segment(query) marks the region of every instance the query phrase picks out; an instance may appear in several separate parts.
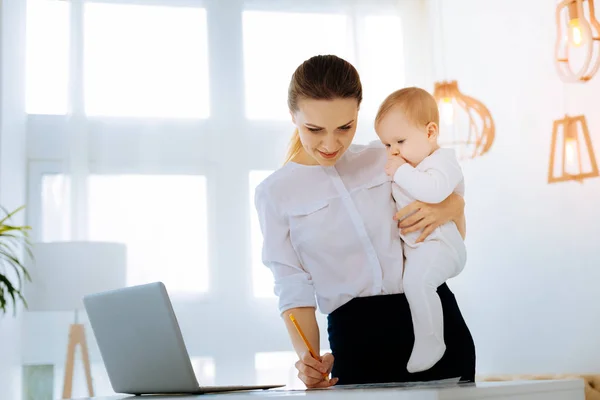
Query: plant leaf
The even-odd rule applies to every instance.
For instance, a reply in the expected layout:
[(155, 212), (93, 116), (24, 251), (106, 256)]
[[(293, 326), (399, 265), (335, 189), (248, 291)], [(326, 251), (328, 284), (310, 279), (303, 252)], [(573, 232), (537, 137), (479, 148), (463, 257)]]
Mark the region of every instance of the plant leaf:
[(5, 252), (16, 258), (15, 252), (13, 248), (4, 243), (0, 242), (0, 252)]
[[(24, 205), (9, 213), (4, 207), (0, 206), (0, 210), (4, 213), (4, 217), (0, 219), (0, 311), (6, 314), (9, 296), (12, 300), (13, 311), (16, 315), (17, 307), (17, 300), (21, 300), (26, 308), (28, 306), (21, 291), (23, 287), (24, 280), (32, 281), (25, 265), (25, 256), (21, 257), (24, 250), (29, 258), (33, 261), (32, 245), (29, 234), (32, 229), (29, 225), (19, 226), (7, 223), (12, 217), (25, 208)], [(8, 267), (12, 268), (16, 274), (16, 278), (11, 282), (5, 274)]]
[(20, 268), (24, 268), (20, 260), (19, 260), (13, 255), (3, 250), (0, 250), (0, 257), (4, 258), (4, 259), (8, 260), (8, 262), (20, 267)]
[(1, 234), (8, 231), (17, 231), (24, 234), (29, 230), (31, 229), (30, 227), (26, 226), (18, 226), (4, 225), (0, 225), (0, 234)]
[(7, 214), (1, 221), (0, 219), (0, 225), (2, 225), (13, 216), (25, 208), (25, 206), (22, 206), (13, 211), (14, 212), (8, 213), (2, 206), (2, 210)]
[(4, 314), (6, 311), (6, 302), (4, 294), (4, 289), (1, 283), (0, 285), (0, 308), (3, 312)]
[(27, 244), (29, 245), (25, 247), (26, 252), (30, 260), (33, 262), (35, 261), (35, 258), (32, 252), (31, 247), (32, 247), (30, 243)]
[[(31, 278), (28, 272), (26, 267), (14, 254), (11, 249), (5, 246), (1, 246), (0, 249), (0, 262), (3, 260), (10, 266), (14, 269), (17, 275), (19, 282), (19, 287), (22, 287), (23, 283), (23, 278), (27, 280), (27, 281), (31, 281)], [(9, 249), (9, 251), (5, 251), (2, 247), (5, 247)], [(27, 247), (28, 252), (31, 253), (30, 249)]]
[[(16, 305), (15, 294), (19, 295), (18, 296), (18, 297), (22, 297), (20, 291), (14, 287), (10, 281), (4, 275), (0, 274), (0, 283), (2, 283), (6, 286), (6, 290), (12, 299), (13, 303), (13, 309), (15, 314), (16, 312)], [(2, 300), (3, 310), (5, 313), (5, 309), (6, 301), (3, 296)]]

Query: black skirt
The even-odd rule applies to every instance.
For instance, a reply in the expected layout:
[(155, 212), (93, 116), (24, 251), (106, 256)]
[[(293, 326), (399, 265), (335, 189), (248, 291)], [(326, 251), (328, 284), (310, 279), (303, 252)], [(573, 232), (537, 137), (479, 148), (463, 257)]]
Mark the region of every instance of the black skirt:
[(412, 321), (409, 306), (404, 294), (388, 295), (355, 298), (328, 315), (328, 332), (331, 349), (335, 359), (331, 377), (339, 378), (339, 385), (349, 384), (427, 381), (458, 377), (465, 382), (473, 382), (475, 378), (475, 348), (473, 339), (460, 311), (454, 295), (445, 283), (437, 291), (441, 299), (444, 315), (444, 333), (446, 352), (440, 361), (429, 370), (412, 374), (407, 371), (406, 366), (412, 351), (414, 336)]

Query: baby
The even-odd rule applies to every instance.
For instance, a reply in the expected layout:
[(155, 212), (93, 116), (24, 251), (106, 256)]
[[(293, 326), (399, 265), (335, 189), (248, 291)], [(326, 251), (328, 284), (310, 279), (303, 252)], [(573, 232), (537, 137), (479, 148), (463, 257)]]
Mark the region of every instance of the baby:
[[(384, 171), (393, 178), (392, 194), (399, 209), (416, 200), (428, 203), (439, 203), (454, 192), (464, 196), (464, 179), (454, 150), (440, 148), (437, 142), (438, 136), (439, 113), (435, 99), (426, 91), (420, 88), (410, 87), (395, 92), (388, 96), (380, 106), (375, 122), (375, 129), (381, 141), (387, 148), (389, 158)], [(413, 349), (406, 369), (412, 373), (429, 369), (441, 359), (446, 349), (443, 330), (443, 312), (437, 288), (448, 279), (460, 273), (466, 262), (466, 249), (462, 238), (454, 222), (449, 222), (437, 228), (421, 243), (417, 243), (420, 231), (401, 236), (406, 260), (403, 278), (404, 291), (411, 310), (415, 339)]]

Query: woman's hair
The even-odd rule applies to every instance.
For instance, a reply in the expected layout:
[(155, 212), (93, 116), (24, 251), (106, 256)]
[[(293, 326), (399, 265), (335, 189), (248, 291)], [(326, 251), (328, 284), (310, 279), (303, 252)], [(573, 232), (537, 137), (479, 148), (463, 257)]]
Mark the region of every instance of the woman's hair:
[(418, 126), (424, 126), (431, 122), (435, 122), (439, 126), (439, 115), (438, 106), (433, 96), (425, 90), (417, 87), (409, 87), (395, 91), (386, 98), (380, 106), (375, 119), (375, 126), (377, 126), (389, 111), (397, 107), (404, 112), (409, 121)]
[[(303, 62), (296, 70), (292, 76), (288, 91), (288, 107), (291, 112), (298, 112), (298, 104), (301, 99), (330, 100), (339, 98), (344, 99), (355, 98), (359, 106), (362, 100), (362, 87), (359, 75), (352, 64), (334, 55), (317, 55)], [(302, 148), (297, 128), (292, 137), (286, 157), (285, 164), (294, 158)]]

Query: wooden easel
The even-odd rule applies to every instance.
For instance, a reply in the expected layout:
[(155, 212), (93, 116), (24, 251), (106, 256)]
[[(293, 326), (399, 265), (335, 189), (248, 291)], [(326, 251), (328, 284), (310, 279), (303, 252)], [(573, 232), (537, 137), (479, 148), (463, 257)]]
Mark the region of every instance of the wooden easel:
[(75, 354), (76, 347), (79, 343), (81, 347), (82, 359), (85, 371), (86, 378), (89, 396), (93, 398), (94, 394), (92, 383), (91, 372), (88, 349), (85, 334), (84, 324), (75, 323), (70, 325), (68, 346), (67, 347), (67, 355), (65, 367), (65, 370), (62, 399), (68, 399), (72, 397), (72, 391), (74, 370)]

